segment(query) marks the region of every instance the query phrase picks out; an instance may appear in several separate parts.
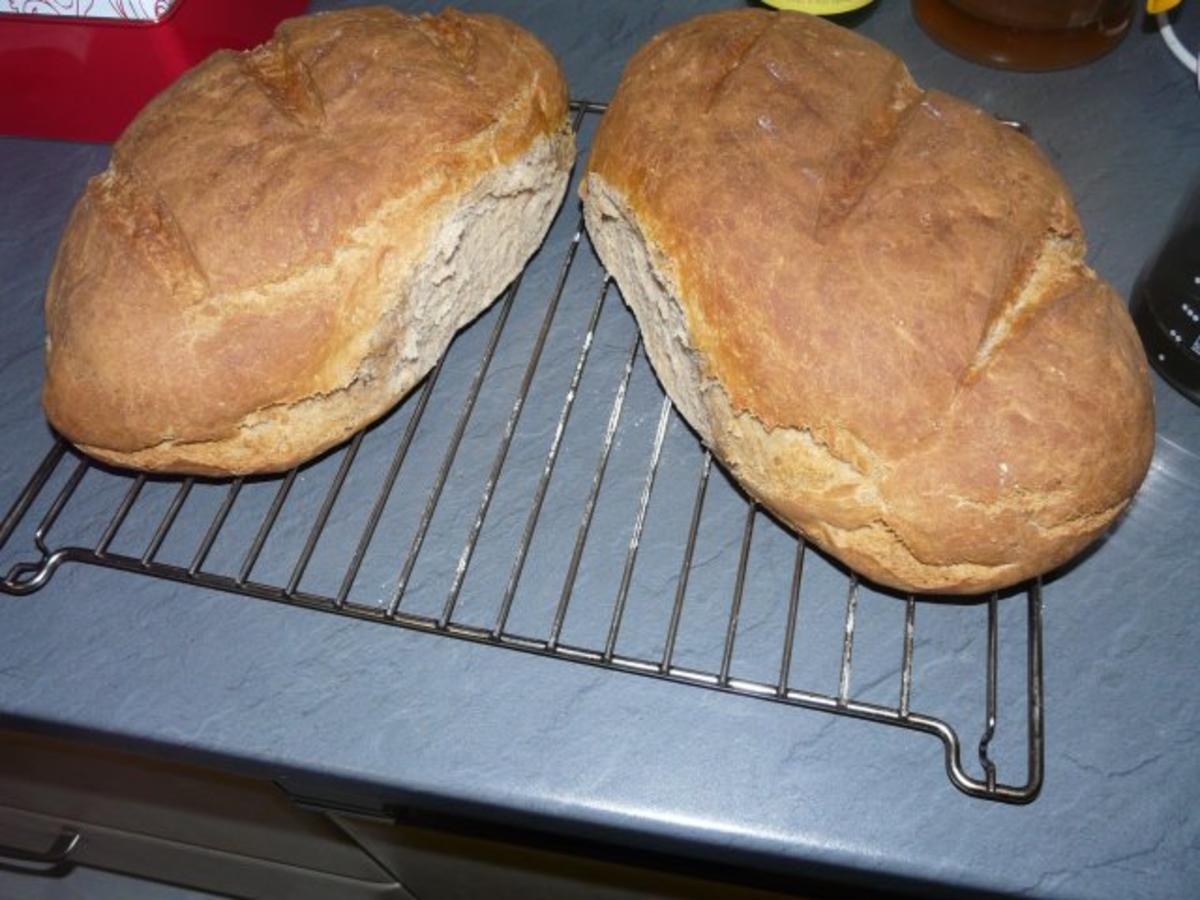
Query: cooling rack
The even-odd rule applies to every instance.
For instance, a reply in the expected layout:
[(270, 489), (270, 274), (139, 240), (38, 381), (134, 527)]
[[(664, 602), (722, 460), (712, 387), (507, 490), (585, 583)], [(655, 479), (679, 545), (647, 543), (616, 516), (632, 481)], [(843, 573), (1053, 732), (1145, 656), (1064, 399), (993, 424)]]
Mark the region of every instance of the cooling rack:
[[(948, 779), (966, 795), (1011, 803), (1029, 803), (1041, 789), (1043, 766), (1041, 585), (977, 601), (905, 597), (872, 587), (789, 533), (744, 495), (712, 460), (666, 399), (647, 362), (635, 323), (586, 243), (577, 202), (569, 198), (541, 251), (492, 308), (458, 336), (443, 360), (393, 413), (325, 457), (276, 477), (215, 480), (138, 475), (97, 464), (57, 439), (0, 523), (0, 592), (21, 596), (40, 590), (63, 563), (83, 563), (426, 633), (433, 639), (456, 639), (927, 733), (941, 740)], [(571, 105), (583, 153), (604, 105), (578, 100)], [(959, 732), (976, 728), (977, 760), (966, 760)], [(1001, 780), (1000, 766), (1023, 770), (1023, 780)]]

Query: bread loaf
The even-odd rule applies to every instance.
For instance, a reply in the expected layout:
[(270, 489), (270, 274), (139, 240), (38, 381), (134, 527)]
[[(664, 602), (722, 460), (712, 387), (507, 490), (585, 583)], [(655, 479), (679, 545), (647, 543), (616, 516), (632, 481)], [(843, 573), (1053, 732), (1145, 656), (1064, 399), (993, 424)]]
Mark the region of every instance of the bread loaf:
[(658, 35), (631, 60), (599, 130), (583, 188), (588, 232), (637, 317), (651, 361), (677, 408), (750, 494), (812, 541), (873, 580), (907, 591), (972, 593), (1000, 588), (1057, 567), (1098, 536), (1126, 506), (1146, 473), (1153, 446), (1153, 409), (1145, 358), (1121, 299), (1084, 264), (1085, 242), (1067, 189), (1031, 141), (963, 100), (917, 87), (896, 55), (849, 31), (801, 14), (745, 10), (700, 17)]
[(210, 474), (268, 472), (290, 467), (341, 441), (390, 409), (434, 365), (457, 329), (479, 314), (511, 281), (542, 239), (565, 191), (574, 152), (564, 80), (551, 54), (532, 36), (504, 19), (454, 13), (410, 18), (385, 8), (364, 8), (285, 21), (270, 42), (248, 53), (218, 52), (147, 106), (114, 147), (110, 167), (88, 183), (64, 234), (47, 294), (45, 411), (54, 427), (88, 453), (115, 464), (153, 470)]

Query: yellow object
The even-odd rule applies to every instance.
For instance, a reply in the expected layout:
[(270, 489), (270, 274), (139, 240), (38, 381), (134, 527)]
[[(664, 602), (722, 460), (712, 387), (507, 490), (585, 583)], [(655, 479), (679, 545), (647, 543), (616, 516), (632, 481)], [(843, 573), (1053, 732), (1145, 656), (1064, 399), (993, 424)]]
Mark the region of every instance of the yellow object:
[(1147, 14), (1155, 14), (1167, 12), (1180, 4), (1183, 0), (1147, 0), (1146, 5)]
[[(767, 5), (784, 10), (797, 11), (818, 15), (834, 15), (848, 12), (868, 6), (874, 0), (763, 0)], [(1163, 2), (1163, 0), (1149, 0), (1150, 3)]]

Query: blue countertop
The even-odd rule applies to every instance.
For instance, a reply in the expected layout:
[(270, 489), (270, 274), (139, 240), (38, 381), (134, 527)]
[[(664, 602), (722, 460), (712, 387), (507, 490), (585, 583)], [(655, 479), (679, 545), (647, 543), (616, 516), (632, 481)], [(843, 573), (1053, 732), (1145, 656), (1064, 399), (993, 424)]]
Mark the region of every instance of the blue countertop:
[[(1159, 421), (1156, 457), (1146, 484), (1122, 522), (1100, 546), (1045, 587), (1046, 772), (1042, 795), (1025, 807), (968, 798), (949, 785), (937, 740), (906, 730), (268, 603), (105, 569), (66, 564), (42, 590), (25, 597), (0, 596), (0, 723), (77, 734), (114, 744), (374, 798), (796, 873), (1067, 897), (1186, 896), (1200, 891), (1200, 655), (1200, 547), (1193, 518), (1200, 507), (1200, 411), (1155, 378)], [(1165, 236), (1173, 214), (1200, 174), (1200, 95), (1154, 34), (1135, 28), (1115, 52), (1088, 68), (1029, 76), (974, 67), (936, 47), (912, 21), (907, 4), (888, 0), (856, 27), (904, 56), (919, 83), (965, 96), (995, 113), (1026, 122), (1073, 189), (1090, 240), (1089, 262), (1127, 296), (1140, 267)], [(54, 440), (40, 412), (42, 293), (65, 217), (84, 182), (107, 161), (107, 146), (3, 139), (0, 143), (0, 421), (0, 506), (10, 504)], [(575, 97), (607, 100), (630, 53), (656, 31), (697, 11), (733, 4), (660, 0), (572, 4), (541, 0), (463, 0), (462, 9), (502, 12), (539, 34), (561, 58)], [(982, 626), (986, 607), (919, 605), (913, 705), (922, 708), (956, 672), (975, 703), (956, 721), (970, 755), (980, 729), (982, 627), (962, 628), (963, 616)], [(866, 591), (860, 601), (863, 671), (855, 670), (855, 697), (891, 689), (900, 652), (872, 663), (869, 644), (893, 634), (903, 607)], [(563, 300), (563, 322), (584, 320), (603, 277), (584, 239)], [(639, 368), (617, 451), (654, 430), (657, 406), (649, 375)], [(805, 660), (839, 650), (843, 593), (827, 609), (806, 596), (801, 628), (831, 628), (829, 641), (798, 652)], [(441, 380), (451, 386), (468, 382), (494, 312), (458, 342)], [(594, 366), (620, 366), (631, 327), (616, 306), (596, 345)], [(559, 258), (542, 254), (527, 274), (520, 297), (550, 294)], [(1021, 682), (1021, 628), (1008, 627), (1000, 649), (1005, 685)], [(646, 598), (672, 592), (654, 577), (659, 548), (648, 543), (634, 583)], [(571, 194), (550, 239), (565, 247), (578, 223), (577, 202)], [(697, 583), (726, 579), (728, 554), (718, 547)], [(462, 542), (442, 547), (435, 522), (426, 554), (453, 563)], [(1186, 6), (1180, 32), (1200, 45), (1200, 10)], [(585, 595), (604, 580), (585, 558), (576, 592)], [(688, 452), (689, 434), (673, 424), (663, 452)], [(521, 377), (502, 347), (490, 378)], [(0, 572), (29, 552), (15, 540), (0, 553)], [(519, 531), (525, 507), (513, 519), (498, 492), (493, 515)], [(483, 398), (476, 416), (504, 418), (510, 407)], [(551, 335), (545, 366), (572, 366)], [(812, 553), (810, 578), (835, 577), (836, 569)], [(1003, 601), (1000, 618), (1019, 624), (1020, 602)], [(479, 571), (509, 566), (480, 548)], [(418, 605), (429, 580), (418, 571), (409, 586)], [(330, 458), (297, 479), (330, 477)], [(63, 518), (85, 523), (103, 511), (100, 505)], [(1000, 752), (1020, 758), (1019, 727)], [(505, 334), (523, 333), (521, 300)], [(691, 488), (667, 491), (686, 512)], [(489, 465), (494, 442), (481, 445), (480, 468)], [(435, 4), (395, 3), (419, 11)]]

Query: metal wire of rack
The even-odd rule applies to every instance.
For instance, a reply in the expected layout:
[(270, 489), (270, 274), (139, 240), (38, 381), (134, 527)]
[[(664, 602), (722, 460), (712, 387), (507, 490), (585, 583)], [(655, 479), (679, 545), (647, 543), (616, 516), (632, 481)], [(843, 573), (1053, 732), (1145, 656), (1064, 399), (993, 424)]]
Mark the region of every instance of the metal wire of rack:
[[(892, 596), (904, 609), (894, 703), (860, 699), (851, 689), (862, 594), (873, 589), (790, 536), (728, 481), (676, 414), (649, 371), (640, 338), (607, 276), (597, 270), (591, 304), (574, 304), (585, 292), (572, 280), (584, 242), (582, 222), (569, 203), (541, 253), (547, 290), (523, 292), (521, 275), (394, 413), (322, 460), (275, 477), (221, 481), (163, 478), (109, 470), (57, 439), (0, 523), (0, 551), (30, 528), (33, 556), (15, 561), (0, 581), (0, 592), (23, 596), (43, 587), (63, 562), (85, 563), (354, 618), (929, 733), (942, 740), (947, 776), (970, 796), (1012, 803), (1030, 803), (1041, 789), (1043, 767), (1041, 587), (1031, 582), (1024, 593), (1024, 783), (1002, 783), (992, 753), (999, 715), (1000, 612), (1010, 604), (997, 596), (953, 609), (986, 608), (985, 690), (978, 777), (967, 771), (958, 732), (943, 718), (913, 708), (917, 612), (944, 605)], [(748, 575), (758, 530), (772, 545), (768, 567), (787, 575), (769, 616), (770, 668), (750, 677), (739, 674), (736, 651), (750, 633)], [(836, 608), (839, 616), (836, 690), (820, 691), (795, 684), (802, 608)], [(735, 535), (729, 543), (733, 582), (727, 594), (697, 552), (717, 491)], [(547, 530), (565, 547), (566, 570), (553, 570), (558, 589), (536, 588), (542, 617), (525, 615), (525, 584), (555, 551), (538, 543)], [(635, 591), (647, 542), (655, 563), (678, 551), (673, 577), (656, 589)], [(683, 659), (685, 614), (695, 613), (714, 651), (707, 665)], [(87, 506), (98, 537), (54, 543), (67, 509)], [(588, 553), (597, 544), (608, 548), (616, 595), (597, 590)], [(632, 396), (643, 408), (645, 457), (636, 468), (628, 464)], [(573, 101), (575, 131), (585, 137), (605, 105)], [(623, 483), (628, 515), (614, 528), (605, 499), (615, 480)], [(458, 418), (440, 414), (447, 402), (431, 398), (452, 381), (460, 403)], [(421, 567), (431, 548), (445, 560), (440, 587)], [(603, 420), (603, 430), (572, 443), (573, 427), (581, 420)], [(658, 620), (649, 623), (644, 609), (631, 613), (635, 594), (652, 596)], [(489, 388), (500, 370), (511, 371), (506, 405)], [(583, 609), (594, 636), (577, 640), (571, 617)], [(533, 336), (519, 355), (504, 342), (512, 331)], [(658, 523), (664, 495), (676, 511), (674, 529)], [(559, 327), (565, 308), (580, 309), (575, 331)], [(506, 493), (499, 525), (496, 499), (514, 479), (521, 490)], [(588, 377), (598, 370), (616, 378), (597, 388)], [(300, 548), (294, 555), (280, 547), (283, 532)], [(560, 481), (574, 482), (581, 496), (555, 489)], [(365, 520), (353, 523), (346, 507), (366, 510)], [(679, 448), (692, 462), (663, 462)], [(468, 487), (463, 465), (484, 481)], [(486, 409), (490, 422), (475, 428), (475, 418)], [(496, 363), (502, 344), (514, 359)], [(555, 478), (569, 461), (577, 474)], [(297, 502), (298, 485), (307, 488), (308, 501)], [(822, 579), (805, 573), (815, 565), (823, 567)]]

